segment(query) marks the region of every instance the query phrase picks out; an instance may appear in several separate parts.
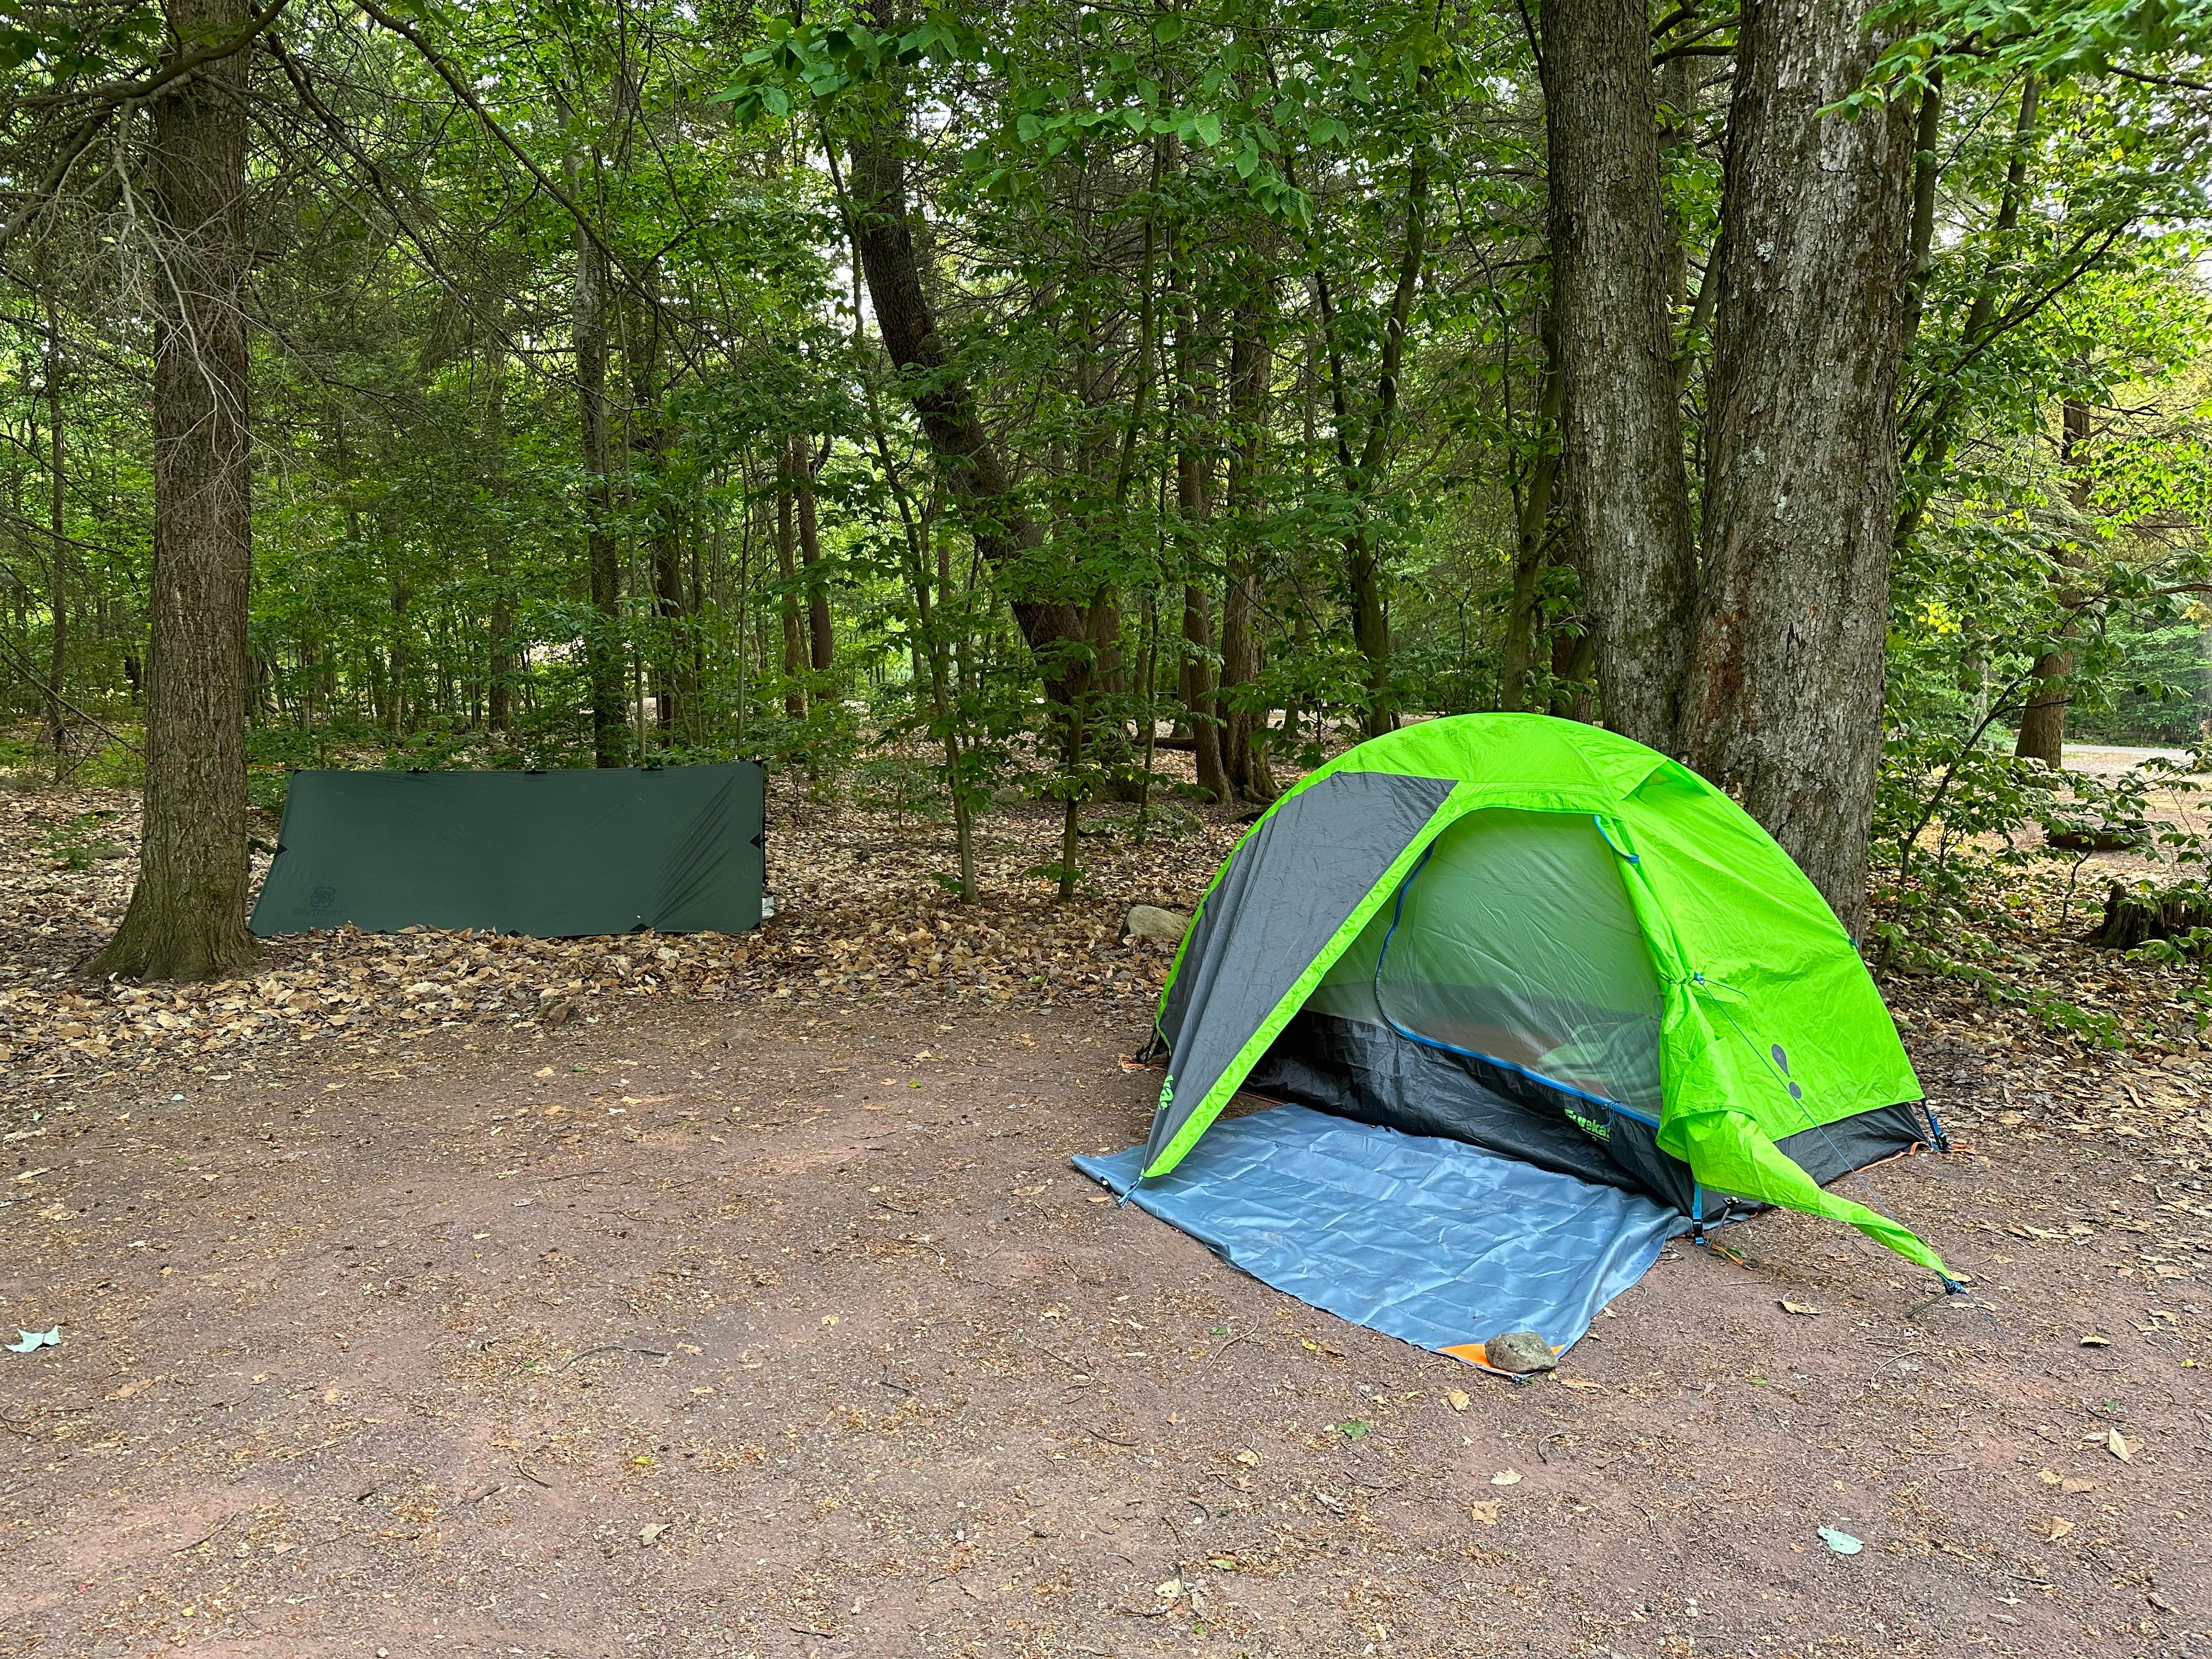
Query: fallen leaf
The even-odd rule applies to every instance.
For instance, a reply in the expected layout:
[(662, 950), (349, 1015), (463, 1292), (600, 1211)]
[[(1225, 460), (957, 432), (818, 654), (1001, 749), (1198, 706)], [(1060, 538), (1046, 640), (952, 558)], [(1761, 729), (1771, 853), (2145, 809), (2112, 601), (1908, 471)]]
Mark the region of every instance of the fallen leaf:
[(2084, 1335), (2080, 1338), (2078, 1346), (2084, 1347), (2107, 1347), (2111, 1346), (2109, 1339), (2100, 1335), (2092, 1334)]
[(1156, 1595), (1163, 1600), (1172, 1601), (1183, 1596), (1186, 1589), (1179, 1578), (1172, 1578), (1156, 1585)]
[(1455, 1412), (1465, 1412), (1471, 1403), (1471, 1396), (1462, 1390), (1455, 1388), (1446, 1391), (1445, 1399)]
[(1498, 1486), (1510, 1486), (1519, 1484), (1524, 1477), (1516, 1469), (1508, 1468), (1500, 1471), (1492, 1476), (1490, 1484)]
[(2044, 1485), (2055, 1486), (2060, 1484), (2061, 1478), (2056, 1472), (2046, 1467), (2038, 1470), (2038, 1478)]
[(1560, 1376), (1557, 1379), (1560, 1386), (1572, 1390), (1590, 1391), (1603, 1391), (1607, 1385), (1591, 1379)]
[(19, 1329), (20, 1342), (4, 1345), (8, 1351), (21, 1353), (28, 1353), (44, 1346), (58, 1346), (60, 1340), (60, 1327), (57, 1327), (44, 1332), (34, 1332)]
[(1347, 1440), (1357, 1441), (1365, 1437), (1370, 1432), (1370, 1425), (1362, 1420), (1352, 1419), (1339, 1425), (1339, 1429)]
[(1832, 1553), (1844, 1556), (1856, 1556), (1864, 1548), (1862, 1540), (1835, 1528), (1822, 1527), (1818, 1529), (1818, 1535)]
[(2131, 1462), (2136, 1448), (2124, 1439), (2118, 1429), (2108, 1431), (2104, 1444), (2112, 1455), (2124, 1462)]
[(2076, 1494), (2095, 1490), (2096, 1482), (2086, 1479), (2069, 1477), (2059, 1481), (2059, 1491), (2068, 1494)]
[(670, 1528), (670, 1523), (650, 1523), (642, 1528), (640, 1534), (641, 1545), (646, 1547), (651, 1547)]
[(2054, 1541), (2066, 1535), (2075, 1529), (2075, 1522), (2058, 1517), (2052, 1517), (2029, 1529), (2037, 1536), (2049, 1541)]
[(1808, 1316), (1817, 1316), (1821, 1310), (1814, 1306), (1795, 1303), (1785, 1299), (1779, 1302), (1779, 1305), (1784, 1311), (1792, 1315)]
[(1500, 1504), (1498, 1499), (1474, 1503), (1469, 1505), (1471, 1518), (1477, 1523), (1494, 1527), (1498, 1524)]
[(1232, 1454), (1233, 1461), (1243, 1467), (1249, 1468), (1256, 1467), (1261, 1460), (1259, 1455), (1251, 1449), (1240, 1448)]

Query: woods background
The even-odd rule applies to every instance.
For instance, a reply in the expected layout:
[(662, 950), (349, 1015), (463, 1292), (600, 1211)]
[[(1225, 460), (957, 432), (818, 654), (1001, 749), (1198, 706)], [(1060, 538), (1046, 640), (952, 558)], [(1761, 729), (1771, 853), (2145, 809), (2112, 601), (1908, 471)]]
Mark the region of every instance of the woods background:
[[(1942, 917), (1958, 838), (2029, 857), (2084, 814), (2125, 831), (2128, 789), (2056, 774), (2065, 737), (2194, 746), (2211, 704), (2204, 527), (2212, 519), (2203, 251), (2208, 14), (2190, 4), (1015, 4), (994, 10), (578, 3), (461, 8), (173, 0), (164, 6), (13, 5), (0, 14), (0, 684), (21, 776), (145, 784), (144, 871), (100, 972), (205, 977), (245, 962), (249, 806), (280, 804), (287, 767), (632, 764), (757, 755), (804, 771), (817, 794), (953, 820), (952, 890), (975, 893), (972, 818), (1006, 787), (1066, 804), (1059, 858), (1034, 873), (1075, 891), (1089, 832), (1173, 834), (1182, 796), (1265, 802), (1329, 748), (1415, 714), (1516, 708), (1607, 721), (1723, 781), (1806, 867), (1854, 933)], [(1162, 772), (1162, 747), (1190, 750), (1195, 784)], [(1896, 903), (1869, 921), (1870, 871)]]

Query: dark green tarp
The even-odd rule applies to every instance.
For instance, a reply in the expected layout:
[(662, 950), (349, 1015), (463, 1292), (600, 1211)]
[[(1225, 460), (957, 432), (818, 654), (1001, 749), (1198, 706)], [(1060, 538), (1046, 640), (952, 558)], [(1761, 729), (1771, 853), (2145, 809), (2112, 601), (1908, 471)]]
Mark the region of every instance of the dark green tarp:
[(542, 772), (339, 770), (299, 772), (291, 778), (276, 855), (253, 912), (252, 931), (264, 937), (350, 924), (368, 931), (393, 931), (410, 926), (484, 929), (550, 938), (654, 931), (743, 933), (761, 922), (764, 885), (764, 776), (757, 762), (657, 769), (560, 769)]

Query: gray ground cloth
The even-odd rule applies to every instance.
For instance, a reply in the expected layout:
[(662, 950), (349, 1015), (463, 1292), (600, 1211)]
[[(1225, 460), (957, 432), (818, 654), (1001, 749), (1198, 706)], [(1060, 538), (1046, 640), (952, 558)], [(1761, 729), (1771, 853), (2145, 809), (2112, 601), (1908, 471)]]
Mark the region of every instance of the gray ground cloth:
[(1217, 1122), (1172, 1173), (1137, 1185), (1144, 1149), (1073, 1159), (1078, 1170), (1206, 1244), (1264, 1283), (1335, 1315), (1431, 1350), (1445, 1350), (1512, 1330), (1535, 1329), (1557, 1348), (1579, 1340), (1605, 1303), (1631, 1286), (1654, 1263), (1665, 1240), (1691, 1225), (1680, 1213), (1644, 1197), (1496, 1156), (1459, 1141), (1418, 1137), (1286, 1105)]

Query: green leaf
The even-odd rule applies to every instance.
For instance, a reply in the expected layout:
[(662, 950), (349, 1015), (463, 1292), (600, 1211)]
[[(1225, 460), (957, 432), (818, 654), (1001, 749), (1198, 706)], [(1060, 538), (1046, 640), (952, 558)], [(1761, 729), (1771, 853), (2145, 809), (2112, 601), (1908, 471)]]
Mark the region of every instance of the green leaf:
[(1187, 20), (1180, 15), (1170, 13), (1155, 21), (1152, 33), (1157, 44), (1163, 46), (1170, 45), (1183, 35), (1187, 27)]
[(1222, 137), (1222, 124), (1220, 116), (1212, 111), (1197, 115), (1193, 124), (1194, 131), (1201, 141), (1209, 147), (1219, 144)]

